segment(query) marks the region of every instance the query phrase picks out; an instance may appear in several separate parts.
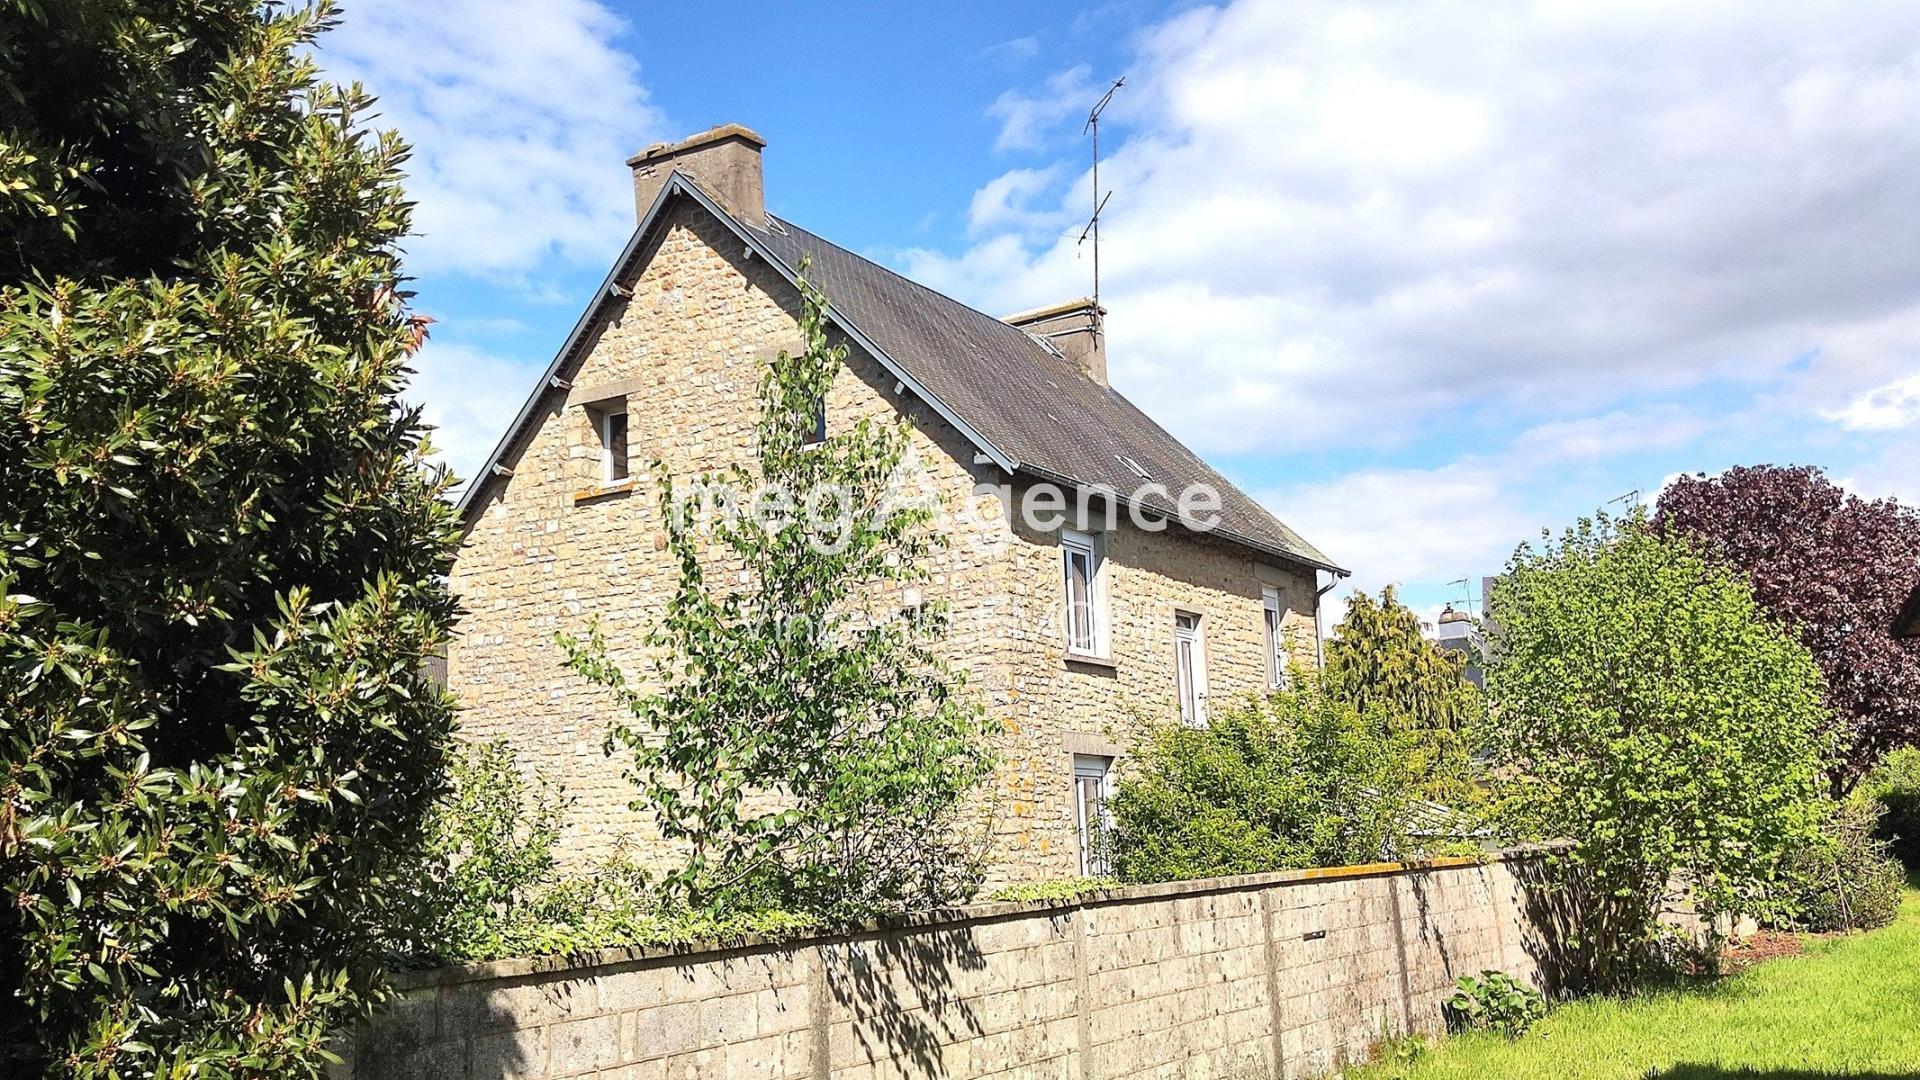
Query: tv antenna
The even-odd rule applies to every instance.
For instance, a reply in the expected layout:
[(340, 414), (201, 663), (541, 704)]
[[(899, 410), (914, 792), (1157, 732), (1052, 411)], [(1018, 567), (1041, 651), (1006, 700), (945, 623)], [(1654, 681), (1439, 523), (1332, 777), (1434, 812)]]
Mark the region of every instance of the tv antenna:
[(1449, 586), (1460, 586), (1464, 590), (1466, 606), (1470, 614), (1473, 607), (1473, 595), (1471, 578), (1462, 576), (1462, 578), (1449, 582)]
[(1620, 505), (1629, 510), (1641, 502), (1642, 493), (1641, 489), (1635, 488), (1626, 493), (1608, 501), (1608, 505)]
[(1125, 81), (1125, 76), (1116, 79), (1091, 109), (1082, 134), (1090, 133), (1092, 146), (1092, 176), (1093, 214), (1077, 241), (1076, 248), (1092, 238), (1093, 287), (1092, 298), (1097, 318), (1100, 290), (1099, 259), (1100, 249), (1099, 226), (1101, 214), (1112, 192), (1101, 193), (1098, 179), (1099, 155), (1099, 124), (1101, 116)]

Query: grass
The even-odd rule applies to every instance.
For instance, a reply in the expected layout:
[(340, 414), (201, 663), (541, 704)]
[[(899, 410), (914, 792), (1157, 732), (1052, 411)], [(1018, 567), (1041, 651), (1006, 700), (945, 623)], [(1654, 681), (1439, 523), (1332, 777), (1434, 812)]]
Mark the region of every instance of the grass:
[(1591, 999), (1564, 1005), (1515, 1042), (1482, 1033), (1449, 1038), (1407, 1061), (1389, 1061), (1348, 1072), (1349, 1080), (1429, 1080), (1554, 1077), (1576, 1080), (1691, 1080), (1852, 1078), (1856, 1080), (1920, 1079), (1920, 892), (1908, 890), (1897, 922), (1878, 931), (1810, 943), (1804, 954), (1765, 962), (1741, 974), (1704, 986), (1656, 992), (1629, 999)]

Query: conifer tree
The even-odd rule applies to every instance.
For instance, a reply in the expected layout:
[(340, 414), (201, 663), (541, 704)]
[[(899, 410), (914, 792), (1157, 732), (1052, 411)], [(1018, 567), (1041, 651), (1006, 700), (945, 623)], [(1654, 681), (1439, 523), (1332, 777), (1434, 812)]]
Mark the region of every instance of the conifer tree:
[(1471, 779), (1467, 748), (1474, 729), (1484, 715), (1483, 696), (1465, 676), (1467, 659), (1463, 654), (1441, 648), (1424, 637), (1418, 615), (1398, 602), (1391, 585), (1376, 600), (1363, 592), (1354, 593), (1347, 615), (1325, 646), (1325, 678), (1329, 695), (1379, 723), (1392, 733), (1408, 735), (1416, 790), (1427, 797), (1456, 806), (1478, 802), (1477, 790)]

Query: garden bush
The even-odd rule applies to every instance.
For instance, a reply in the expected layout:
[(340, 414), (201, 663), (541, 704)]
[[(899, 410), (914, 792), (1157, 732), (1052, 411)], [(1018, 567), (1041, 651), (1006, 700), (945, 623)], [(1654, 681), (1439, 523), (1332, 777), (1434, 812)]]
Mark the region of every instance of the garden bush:
[(1135, 746), (1133, 768), (1110, 801), (1113, 822), (1109, 839), (1116, 876), (1126, 882), (1153, 882), (1369, 862), (1408, 853), (1404, 814), (1411, 798), (1405, 737), (1388, 733), (1375, 717), (1363, 716), (1310, 681), (1292, 689), (1219, 709), (1204, 728), (1164, 722), (1147, 726)]
[(816, 920), (774, 908), (719, 916), (682, 910), (663, 902), (657, 880), (621, 854), (571, 870), (562, 867), (557, 851), (570, 801), (563, 790), (537, 771), (525, 771), (506, 742), (465, 745), (452, 759), (453, 790), (435, 809), (427, 828), (426, 856), (413, 889), (413, 917), (394, 943), (397, 961), (406, 964), (481, 962), (512, 957), (573, 954), (596, 949), (727, 940), (745, 935), (787, 937), (817, 926)]
[(1817, 838), (1833, 724), (1823, 704), (1820, 669), (1791, 631), (1768, 620), (1742, 576), (1695, 553), (1685, 541), (1656, 535), (1637, 518), (1585, 520), (1555, 543), (1522, 547), (1490, 593), (1492, 622), (1499, 628), (1488, 675), (1492, 742), (1499, 756), (1501, 804), (1511, 827), (1523, 835), (1575, 842), (1555, 863), (1563, 882), (1579, 884), (1586, 902), (1580, 946), (1593, 965), (1587, 974), (1605, 989), (1622, 989), (1660, 960), (1666, 930), (1658, 920), (1673, 888), (1683, 889), (1712, 926), (1720, 916), (1752, 911), (1786, 858)]
[(1865, 784), (1865, 794), (1882, 808), (1883, 812), (1876, 826), (1876, 837), (1889, 842), (1891, 852), (1903, 865), (1909, 875), (1920, 875), (1920, 749), (1906, 748), (1890, 753), (1870, 774)]
[(1783, 865), (1778, 890), (1782, 915), (1777, 921), (1786, 928), (1817, 932), (1875, 928), (1890, 924), (1897, 915), (1906, 876), (1899, 862), (1888, 853), (1887, 843), (1874, 835), (1883, 813), (1878, 804), (1866, 799), (1851, 798), (1835, 803), (1818, 840), (1791, 854)]

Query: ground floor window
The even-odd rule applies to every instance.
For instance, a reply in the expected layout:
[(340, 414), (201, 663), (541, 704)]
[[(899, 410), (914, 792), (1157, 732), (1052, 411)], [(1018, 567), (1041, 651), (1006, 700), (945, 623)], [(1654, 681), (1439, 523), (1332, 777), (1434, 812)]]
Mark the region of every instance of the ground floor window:
[(1112, 757), (1075, 754), (1074, 759), (1074, 787), (1076, 822), (1079, 835), (1080, 871), (1085, 876), (1107, 876), (1111, 871), (1106, 836), (1110, 826), (1108, 803), (1111, 796)]

